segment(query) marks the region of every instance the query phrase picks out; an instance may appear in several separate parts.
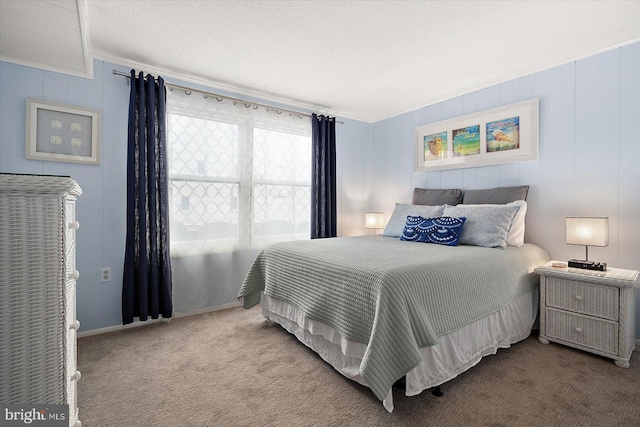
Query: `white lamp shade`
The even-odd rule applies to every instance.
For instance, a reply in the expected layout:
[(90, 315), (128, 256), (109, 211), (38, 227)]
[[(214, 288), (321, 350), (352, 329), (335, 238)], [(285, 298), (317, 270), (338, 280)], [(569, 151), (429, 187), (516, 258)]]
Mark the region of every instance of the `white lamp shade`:
[(365, 212), (365, 228), (370, 229), (380, 229), (385, 227), (385, 220), (384, 213), (378, 212)]
[(609, 230), (608, 217), (566, 217), (566, 243), (574, 245), (595, 246), (606, 247), (609, 243)]

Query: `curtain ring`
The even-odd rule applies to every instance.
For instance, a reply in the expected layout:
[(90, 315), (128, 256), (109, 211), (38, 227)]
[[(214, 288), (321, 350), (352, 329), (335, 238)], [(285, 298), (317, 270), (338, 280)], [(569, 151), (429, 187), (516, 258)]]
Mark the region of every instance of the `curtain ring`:
[(245, 108), (250, 108), (251, 106), (251, 104), (249, 103), (244, 103)]
[(282, 112), (282, 110), (276, 110), (276, 113), (280, 115)]
[(207, 94), (203, 94), (205, 93), (202, 94), (204, 99), (207, 99), (208, 98)]
[(185, 94), (188, 96), (191, 95), (192, 92), (189, 90), (185, 90)]
[(254, 104), (254, 110), (257, 110), (259, 107), (257, 104)]
[(233, 105), (237, 105), (237, 101), (233, 101)]
[(171, 91), (171, 92), (175, 89), (171, 86), (168, 87), (169, 91)]
[(221, 97), (216, 97), (216, 99), (218, 102), (222, 102), (223, 100), (223, 98)]

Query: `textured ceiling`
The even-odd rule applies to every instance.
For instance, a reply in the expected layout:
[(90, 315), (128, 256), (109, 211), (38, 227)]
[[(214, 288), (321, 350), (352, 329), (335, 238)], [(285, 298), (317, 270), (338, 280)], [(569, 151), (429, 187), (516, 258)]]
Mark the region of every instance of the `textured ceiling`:
[(372, 122), (461, 94), (573, 60), (640, 39), (640, 1), (460, 1), (206, 1), (78, 0), (85, 8), (89, 53), (96, 58), (146, 71), (235, 91), (318, 111)]

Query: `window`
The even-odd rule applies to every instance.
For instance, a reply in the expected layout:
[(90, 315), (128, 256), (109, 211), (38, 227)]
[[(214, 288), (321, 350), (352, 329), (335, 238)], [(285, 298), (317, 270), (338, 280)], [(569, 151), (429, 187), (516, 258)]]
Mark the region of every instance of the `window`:
[(310, 137), (276, 130), (254, 128), (253, 142), (253, 237), (269, 238), (268, 236), (294, 235), (309, 238), (310, 232), (310, 212), (311, 144)]
[(260, 249), (268, 244), (280, 241), (310, 238), (310, 224), (311, 137), (309, 118), (302, 119), (262, 108), (208, 98), (198, 94), (188, 95), (177, 89), (169, 92), (167, 137), (169, 158), (170, 214), (171, 249), (174, 256), (253, 249)]

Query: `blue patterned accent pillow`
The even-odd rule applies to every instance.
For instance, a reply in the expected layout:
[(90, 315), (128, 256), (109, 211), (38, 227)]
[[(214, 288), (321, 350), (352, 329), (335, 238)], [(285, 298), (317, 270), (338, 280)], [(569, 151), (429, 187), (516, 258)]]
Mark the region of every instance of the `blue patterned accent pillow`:
[(456, 218), (443, 216), (444, 217), (425, 218), (418, 216), (407, 216), (406, 224), (400, 240), (440, 244), (442, 245), (457, 246), (462, 227), (466, 219), (465, 217)]

